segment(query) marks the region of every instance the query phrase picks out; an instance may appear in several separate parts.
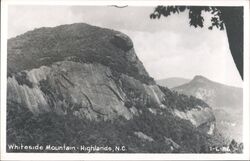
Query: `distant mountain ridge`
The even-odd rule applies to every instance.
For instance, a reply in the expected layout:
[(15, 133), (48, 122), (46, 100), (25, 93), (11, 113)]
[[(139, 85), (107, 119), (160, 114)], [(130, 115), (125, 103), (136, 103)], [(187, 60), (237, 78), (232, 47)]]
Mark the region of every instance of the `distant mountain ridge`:
[(203, 100), (210, 105), (210, 106), (215, 108), (227, 106), (228, 107), (235, 108), (233, 107), (243, 106), (243, 99), (242, 101), (243, 93), (243, 89), (238, 87), (234, 87), (215, 82), (203, 76), (199, 75), (194, 77), (191, 81), (185, 84), (173, 88), (172, 90), (188, 95), (190, 95), (194, 96)]
[(216, 118), (216, 122), (218, 130), (226, 137), (231, 140), (234, 139), (240, 142), (242, 141), (242, 127), (243, 105), (243, 89), (238, 87), (234, 87), (215, 82), (203, 76), (198, 75), (194, 77), (191, 81), (185, 84), (179, 86), (172, 89), (173, 90), (186, 95), (193, 96), (197, 98), (201, 99), (207, 103), (212, 107)]
[(157, 80), (156, 81), (157, 84), (161, 86), (170, 88), (170, 89), (184, 84), (189, 82), (191, 80), (189, 79), (178, 77), (171, 77), (169, 78)]

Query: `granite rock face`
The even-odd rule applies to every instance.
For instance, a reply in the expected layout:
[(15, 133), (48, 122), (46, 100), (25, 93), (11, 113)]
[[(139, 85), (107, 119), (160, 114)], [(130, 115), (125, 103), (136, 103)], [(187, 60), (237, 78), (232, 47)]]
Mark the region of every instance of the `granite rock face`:
[[(136, 55), (134, 49), (133, 44), (130, 38), (122, 33), (85, 24), (75, 24), (71, 25), (65, 25), (53, 28), (45, 28), (35, 29), (8, 41), (8, 102), (18, 104), (28, 108), (32, 113), (37, 114), (45, 112), (54, 112), (60, 115), (65, 115), (72, 114), (82, 119), (98, 120), (111, 120), (120, 116), (129, 120), (141, 114), (142, 108), (147, 109), (155, 115), (160, 115), (166, 111), (171, 111), (175, 116), (189, 121), (196, 127), (206, 124), (210, 126), (214, 126), (214, 117), (210, 107), (203, 106), (198, 109), (194, 107), (188, 107), (192, 109), (180, 111), (172, 108), (165, 104), (165, 94), (148, 74), (143, 65)], [(212, 127), (206, 130), (210, 135)]]
[[(157, 85), (148, 85), (140, 83), (140, 81), (126, 75), (121, 75), (120, 81), (116, 79), (109, 67), (100, 64), (92, 63), (91, 64), (68, 61), (62, 61), (54, 64), (49, 67), (44, 66), (25, 72), (27, 81), (31, 83), (30, 87), (26, 84), (19, 84), (15, 76), (8, 78), (8, 100), (23, 104), (33, 112), (38, 113), (46, 111), (54, 111), (60, 114), (66, 114), (70, 112), (81, 118), (87, 118), (93, 120), (98, 120), (99, 116), (105, 119), (111, 119), (118, 116), (122, 116), (128, 119), (132, 118), (133, 114), (139, 112), (134, 106), (138, 105), (145, 106), (149, 101), (157, 106), (161, 105), (161, 96), (162, 94)], [(134, 90), (140, 91), (138, 97), (135, 96)], [(127, 87), (133, 89), (132, 91), (128, 91)], [(132, 105), (127, 105), (129, 100)]]

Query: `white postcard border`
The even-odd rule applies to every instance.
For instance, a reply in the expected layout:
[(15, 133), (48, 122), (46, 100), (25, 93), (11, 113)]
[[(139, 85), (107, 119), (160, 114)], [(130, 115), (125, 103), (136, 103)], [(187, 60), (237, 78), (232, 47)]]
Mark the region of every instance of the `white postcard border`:
[[(249, 159), (249, 79), (249, 61), (250, 57), (249, 52), (249, 2), (246, 0), (223, 0), (219, 1), (211, 0), (210, 1), (206, 0), (200, 1), (196, 0), (190, 1), (184, 0), (176, 1), (170, 0), (172, 1), (144, 0), (122, 0), (111, 0), (107, 1), (103, 0), (95, 0), (89, 1), (71, 0), (3, 0), (1, 6), (1, 107), (1, 147), (0, 159), (3, 160), (244, 160)], [(243, 93), (244, 91), (243, 99), (244, 103), (243, 116), (243, 133), (244, 153), (242, 154), (179, 154), (160, 154), (156, 153), (150, 154), (111, 154), (97, 154), (75, 153), (6, 153), (6, 114), (7, 76), (7, 50), (8, 10), (8, 5), (97, 5), (115, 5), (113, 4), (121, 5), (142, 6), (172, 5), (201, 5), (232, 6), (244, 6), (244, 82)]]

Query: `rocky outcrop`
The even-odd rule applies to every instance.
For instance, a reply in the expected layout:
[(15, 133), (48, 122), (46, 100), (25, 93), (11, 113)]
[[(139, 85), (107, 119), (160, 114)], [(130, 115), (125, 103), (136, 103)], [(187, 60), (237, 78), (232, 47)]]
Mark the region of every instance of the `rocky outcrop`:
[(119, 48), (126, 52), (130, 50), (133, 46), (133, 44), (131, 40), (126, 35), (122, 34), (116, 34), (113, 39), (112, 38), (110, 42)]
[(208, 107), (201, 109), (193, 109), (185, 112), (174, 109), (174, 114), (181, 118), (188, 120), (190, 120), (192, 124), (196, 126), (197, 127), (198, 127), (203, 124), (207, 122), (214, 122), (215, 120), (215, 119), (212, 109)]
[(216, 125), (216, 120), (213, 111), (210, 107), (206, 107), (206, 108), (197, 109), (193, 109), (185, 112), (181, 111), (180, 111), (176, 109), (173, 110), (174, 115), (175, 115), (183, 119), (188, 120), (196, 127), (202, 129), (202, 131), (206, 132), (207, 134), (212, 135), (214, 134), (215, 127)]
[[(165, 102), (169, 97), (165, 95), (172, 95), (171, 91), (163, 92), (162, 90), (148, 74), (135, 53), (132, 42), (128, 36), (116, 31), (96, 27), (85, 24), (74, 24), (72, 25), (65, 25), (53, 28), (43, 28), (28, 32), (15, 38), (9, 39), (8, 44), (8, 102), (20, 104), (28, 109), (35, 114), (46, 112), (55, 112), (60, 115), (73, 115), (82, 119), (97, 120), (112, 120), (121, 116), (129, 120), (135, 116), (139, 116), (146, 109), (155, 115), (160, 115), (166, 111), (172, 111), (172, 113), (182, 119), (189, 120), (194, 126), (198, 127), (203, 124), (213, 122), (214, 116), (207, 106), (199, 105), (200, 109), (191, 106), (188, 110), (181, 111), (168, 106)], [(176, 105), (179, 99), (174, 98), (167, 101), (171, 101)]]
[(140, 132), (134, 132), (135, 135), (139, 138), (143, 140), (151, 142), (155, 140), (151, 137), (149, 136), (148, 136), (145, 134), (139, 131)]
[[(8, 101), (15, 101), (29, 108), (32, 112), (37, 113), (47, 111), (55, 111), (62, 115), (71, 112), (82, 118), (88, 117), (87, 118), (96, 120), (100, 117), (106, 119), (111, 119), (118, 116), (123, 116), (128, 119), (138, 112), (137, 108), (132, 107), (139, 105), (143, 106), (150, 102), (157, 106), (161, 105), (159, 96), (163, 95), (156, 85), (146, 85), (135, 79), (126, 75), (121, 75), (120, 83), (117, 81), (110, 68), (97, 63), (92, 64), (81, 63), (69, 61), (62, 61), (51, 65), (50, 67), (43, 66), (37, 69), (34, 69), (30, 71), (25, 71), (27, 77), (27, 81), (31, 83), (32, 88), (25, 84), (18, 83), (15, 76), (8, 78)], [(140, 96), (132, 99), (132, 95), (135, 95), (134, 90), (137, 90)], [(125, 90), (126, 86), (132, 89), (130, 92)], [(132, 102), (131, 106), (126, 107), (128, 101)]]
[(176, 143), (170, 138), (164, 137), (165, 141), (166, 144), (170, 146), (171, 150), (172, 151), (180, 149), (180, 145), (179, 145)]

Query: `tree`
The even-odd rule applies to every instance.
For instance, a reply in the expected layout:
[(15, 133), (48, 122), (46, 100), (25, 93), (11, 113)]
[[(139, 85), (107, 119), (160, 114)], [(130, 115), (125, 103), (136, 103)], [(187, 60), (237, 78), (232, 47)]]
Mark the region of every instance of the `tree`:
[(240, 74), (243, 81), (243, 7), (223, 7), (217, 6), (219, 7), (199, 6), (157, 6), (154, 11), (150, 16), (151, 19), (158, 19), (162, 17), (162, 16), (167, 17), (171, 15), (172, 14), (183, 12), (187, 10), (188, 10), (189, 14), (189, 18), (190, 20), (189, 22), (190, 26), (199, 27), (203, 27), (203, 25), (204, 19), (202, 15), (202, 11), (206, 12), (210, 12), (213, 15), (211, 19), (211, 26), (207, 27), (211, 30), (215, 27), (223, 31), (226, 27), (226, 30), (228, 38), (229, 46), (233, 59)]

